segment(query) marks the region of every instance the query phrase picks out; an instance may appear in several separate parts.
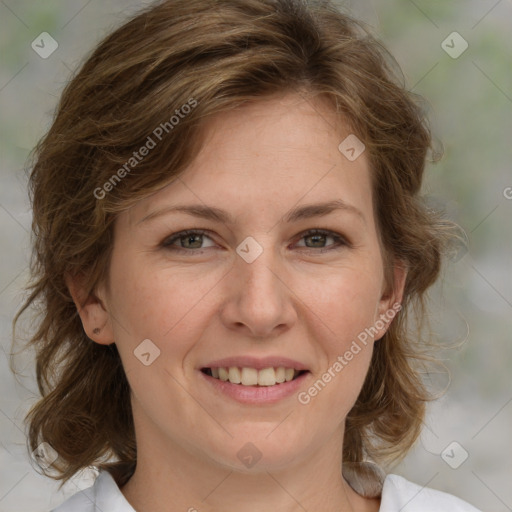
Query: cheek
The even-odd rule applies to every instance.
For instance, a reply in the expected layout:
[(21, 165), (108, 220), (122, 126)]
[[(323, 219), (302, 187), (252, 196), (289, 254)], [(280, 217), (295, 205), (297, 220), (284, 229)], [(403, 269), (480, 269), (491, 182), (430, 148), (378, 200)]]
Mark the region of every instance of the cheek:
[[(357, 344), (358, 346), (350, 344), (344, 352), (336, 356), (336, 359), (315, 382), (312, 387), (320, 389), (318, 393), (319, 407), (324, 412), (319, 413), (323, 416), (335, 416), (334, 423), (340, 424), (344, 422), (347, 416), (354, 405), (361, 390), (369, 368), (372, 354), (372, 345)], [(311, 394), (311, 387), (309, 393)]]
[[(112, 275), (112, 296), (116, 298), (113, 304), (115, 314), (123, 324), (116, 332), (121, 341), (128, 336), (135, 340), (149, 338), (164, 344), (171, 337), (177, 337), (175, 333), (180, 333), (179, 339), (183, 337), (183, 330), (200, 323), (202, 316), (198, 315), (203, 299), (211, 292), (222, 277), (218, 272), (199, 272), (191, 267), (171, 268), (164, 264), (152, 265), (142, 259), (133, 258), (133, 264), (122, 263)], [(190, 322), (190, 315), (194, 316), (194, 321)]]
[[(189, 351), (209, 322), (208, 294), (219, 281), (219, 277), (206, 273), (200, 274), (187, 269), (171, 269), (160, 266), (152, 266), (145, 262), (133, 260), (132, 266), (122, 262), (111, 274), (111, 300), (114, 336), (127, 378), (138, 405), (151, 415), (158, 416), (162, 410), (172, 411), (176, 414), (188, 414), (187, 407), (193, 407), (182, 388), (183, 376), (180, 368)], [(143, 340), (150, 340), (151, 344), (142, 345)], [(143, 353), (149, 353), (145, 365)], [(167, 389), (169, 393), (162, 393), (161, 389)]]
[(318, 359), (323, 365), (317, 369), (317, 380), (306, 392), (307, 396), (303, 395), (303, 404), (309, 400), (318, 400), (317, 405), (325, 410), (325, 414), (331, 414), (334, 410), (341, 421), (352, 407), (361, 389), (370, 364), (373, 348), (373, 342), (369, 334), (375, 321), (375, 314), (380, 296), (380, 282), (377, 274), (346, 268), (336, 274), (336, 277), (314, 282), (308, 288), (307, 301), (310, 323), (314, 330), (312, 334)]
[(373, 324), (380, 297), (381, 285), (381, 277), (378, 272), (369, 272), (354, 267), (332, 270), (322, 279), (306, 279), (301, 286), (301, 297), (308, 308), (317, 318), (316, 322), (322, 325), (331, 334), (327, 337), (336, 349), (342, 349), (344, 344), (365, 329)]
[[(170, 396), (178, 397), (184, 391), (179, 382), (183, 382), (183, 365), (188, 353), (206, 329), (216, 308), (212, 307), (211, 299), (215, 294), (215, 287), (222, 283), (223, 275), (216, 271), (200, 273), (190, 267), (177, 269), (162, 265), (153, 266), (141, 261), (128, 265), (127, 258), (112, 273), (111, 285), (112, 295), (114, 338), (131, 388), (139, 403), (150, 408), (155, 405), (155, 415), (159, 409), (159, 401), (170, 398), (162, 396), (161, 389), (171, 389)], [(181, 402), (173, 400), (165, 404), (165, 410), (175, 410)], [(143, 354), (149, 353), (145, 358), (149, 365), (145, 367)]]

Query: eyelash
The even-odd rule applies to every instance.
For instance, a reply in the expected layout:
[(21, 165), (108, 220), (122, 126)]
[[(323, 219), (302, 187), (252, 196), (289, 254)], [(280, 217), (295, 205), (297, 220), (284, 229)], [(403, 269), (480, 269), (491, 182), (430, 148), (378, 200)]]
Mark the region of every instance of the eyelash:
[[(175, 242), (190, 235), (197, 235), (206, 236), (212, 240), (210, 236), (208, 236), (209, 231), (200, 229), (195, 229), (191, 230), (185, 230), (174, 234), (164, 240), (161, 245), (163, 248), (179, 253), (197, 253), (202, 254), (203, 251), (212, 247), (210, 247), (203, 249), (199, 248), (195, 249), (188, 249), (171, 245)], [(303, 247), (307, 250), (320, 250), (321, 252), (325, 252), (333, 250), (338, 250), (344, 247), (353, 247), (348, 240), (342, 236), (332, 231), (315, 228), (302, 233), (299, 239), (300, 240), (309, 236), (318, 235), (322, 235), (333, 238), (335, 243), (327, 247), (320, 247), (316, 248), (312, 247)]]

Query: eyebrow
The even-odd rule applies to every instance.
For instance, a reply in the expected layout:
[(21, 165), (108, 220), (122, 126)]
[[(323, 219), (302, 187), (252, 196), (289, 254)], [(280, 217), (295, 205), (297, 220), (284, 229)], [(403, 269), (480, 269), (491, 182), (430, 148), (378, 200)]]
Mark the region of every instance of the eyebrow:
[[(357, 215), (366, 225), (366, 220), (362, 212), (354, 206), (340, 199), (326, 202), (299, 206), (289, 211), (283, 218), (284, 222), (289, 223), (320, 216), (325, 216), (335, 211), (344, 211)], [(137, 225), (165, 214), (174, 212), (179, 213), (184, 213), (193, 216), (209, 220), (216, 221), (227, 224), (234, 224), (234, 219), (227, 211), (215, 207), (198, 204), (192, 205), (175, 205), (156, 210), (150, 213), (137, 222)]]

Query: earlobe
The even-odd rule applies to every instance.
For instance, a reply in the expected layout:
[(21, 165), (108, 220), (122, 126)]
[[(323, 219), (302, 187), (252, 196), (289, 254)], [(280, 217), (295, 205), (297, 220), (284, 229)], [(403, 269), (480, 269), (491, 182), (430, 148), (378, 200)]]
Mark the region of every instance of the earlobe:
[(82, 276), (66, 274), (65, 281), (77, 309), (77, 311), (81, 319), (84, 330), (88, 337), (95, 342), (100, 344), (107, 345), (114, 343), (113, 333), (110, 320), (110, 316), (102, 300), (95, 294), (91, 294), (85, 296), (84, 288), (82, 282)]

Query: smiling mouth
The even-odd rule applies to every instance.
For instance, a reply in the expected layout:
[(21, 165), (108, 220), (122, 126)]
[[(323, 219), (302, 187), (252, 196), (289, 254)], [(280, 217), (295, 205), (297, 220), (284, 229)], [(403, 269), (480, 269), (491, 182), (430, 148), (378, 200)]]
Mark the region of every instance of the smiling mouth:
[(233, 384), (238, 384), (244, 386), (272, 386), (292, 381), (301, 375), (308, 372), (307, 370), (296, 370), (292, 368), (278, 367), (271, 367), (258, 370), (254, 368), (242, 367), (244, 368), (234, 367), (220, 367), (218, 368), (204, 368), (200, 371), (209, 376), (225, 382), (229, 382)]

